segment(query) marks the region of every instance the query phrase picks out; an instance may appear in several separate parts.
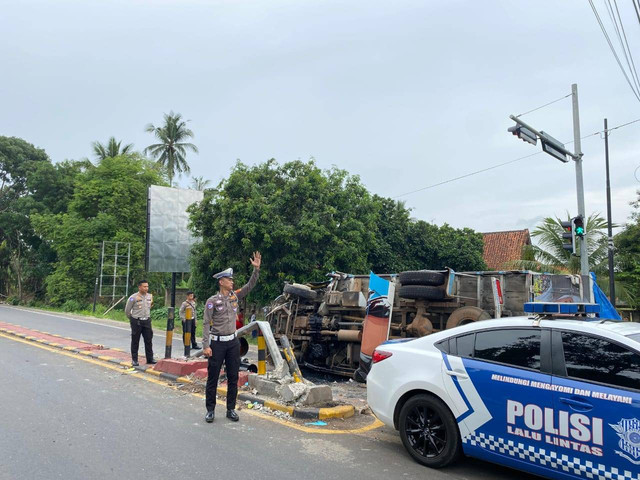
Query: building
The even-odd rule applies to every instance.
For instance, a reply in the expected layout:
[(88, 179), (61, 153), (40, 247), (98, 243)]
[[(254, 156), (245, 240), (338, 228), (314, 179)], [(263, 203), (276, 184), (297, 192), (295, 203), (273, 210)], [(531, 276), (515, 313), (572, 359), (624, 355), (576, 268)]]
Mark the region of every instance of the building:
[(488, 270), (495, 270), (514, 269), (509, 263), (522, 259), (522, 251), (525, 246), (531, 244), (531, 237), (528, 229), (507, 231), (483, 233), (484, 246), (483, 257)]

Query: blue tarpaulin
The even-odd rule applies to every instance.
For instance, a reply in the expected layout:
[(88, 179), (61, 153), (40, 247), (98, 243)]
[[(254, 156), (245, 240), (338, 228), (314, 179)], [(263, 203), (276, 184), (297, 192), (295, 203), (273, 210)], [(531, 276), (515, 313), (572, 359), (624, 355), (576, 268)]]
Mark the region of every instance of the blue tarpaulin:
[(593, 280), (594, 301), (601, 306), (599, 317), (605, 319), (618, 320), (622, 320), (621, 316), (618, 313), (607, 297), (597, 284), (596, 281), (596, 277), (595, 273), (591, 272), (591, 276)]

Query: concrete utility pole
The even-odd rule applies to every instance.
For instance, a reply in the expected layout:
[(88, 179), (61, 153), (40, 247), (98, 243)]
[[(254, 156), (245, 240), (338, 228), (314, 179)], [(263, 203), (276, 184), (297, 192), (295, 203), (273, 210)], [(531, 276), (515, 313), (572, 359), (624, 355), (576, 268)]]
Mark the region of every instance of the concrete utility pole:
[[(574, 155), (576, 178), (578, 215), (581, 215), (586, 223), (587, 218), (585, 212), (584, 189), (582, 167), (582, 157), (580, 133), (579, 110), (577, 84), (572, 84), (573, 127), (574, 133), (574, 142), (575, 148)], [(586, 228), (585, 233), (580, 242), (580, 253), (581, 275), (589, 275), (589, 270), (587, 243), (588, 228)]]

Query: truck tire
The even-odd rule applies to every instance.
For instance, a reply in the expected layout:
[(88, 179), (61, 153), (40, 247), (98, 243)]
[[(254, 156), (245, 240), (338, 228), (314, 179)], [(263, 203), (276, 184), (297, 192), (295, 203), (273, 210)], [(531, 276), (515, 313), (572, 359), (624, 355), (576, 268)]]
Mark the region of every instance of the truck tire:
[(442, 300), (444, 297), (444, 290), (435, 286), (417, 285), (403, 285), (399, 287), (398, 295), (403, 298), (411, 299)]
[(448, 329), (463, 325), (477, 321), (490, 319), (492, 317), (487, 312), (478, 307), (472, 306), (460, 307), (452, 313), (449, 317), (446, 324), (446, 329)]
[(443, 285), (445, 281), (445, 275), (439, 272), (424, 270), (419, 271), (409, 271), (401, 272), (399, 276), (399, 280), (402, 285), (427, 285), (436, 286)]
[(288, 294), (294, 295), (304, 299), (311, 300), (316, 300), (316, 292), (313, 290), (288, 284), (285, 284), (283, 291)]

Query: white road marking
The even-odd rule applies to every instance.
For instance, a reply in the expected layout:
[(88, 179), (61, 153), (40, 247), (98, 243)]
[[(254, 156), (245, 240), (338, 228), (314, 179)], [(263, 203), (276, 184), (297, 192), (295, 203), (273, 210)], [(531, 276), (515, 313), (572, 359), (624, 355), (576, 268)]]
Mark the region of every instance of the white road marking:
[(26, 309), (18, 307), (9, 307), (4, 305), (1, 307), (18, 310), (25, 312), (33, 313), (41, 315), (50, 316), (56, 318), (62, 318), (78, 322), (90, 324), (95, 325), (105, 326), (105, 327), (123, 330), (129, 331), (131, 327), (122, 327), (110, 325), (102, 323), (95, 321), (83, 320), (63, 315), (44, 312), (38, 310)]

